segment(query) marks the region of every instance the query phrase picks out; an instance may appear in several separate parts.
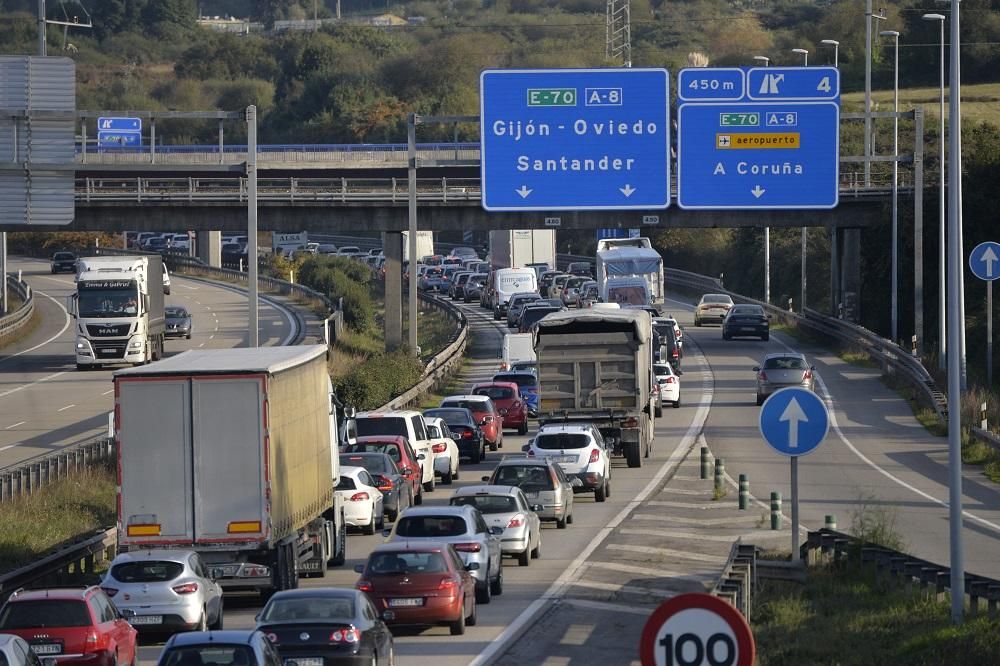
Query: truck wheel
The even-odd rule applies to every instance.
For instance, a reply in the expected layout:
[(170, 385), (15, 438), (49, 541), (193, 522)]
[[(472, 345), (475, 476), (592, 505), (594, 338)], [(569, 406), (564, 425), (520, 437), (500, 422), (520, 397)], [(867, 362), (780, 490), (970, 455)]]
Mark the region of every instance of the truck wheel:
[(346, 528), (346, 523), (342, 513), (340, 517), (339, 527), (337, 531), (337, 539), (336, 550), (329, 564), (333, 566), (342, 566), (346, 561), (346, 543), (347, 539)]
[(450, 467), (450, 463), (448, 471), (442, 473), (441, 481), (442, 485), (451, 485), (453, 480), (453, 476)]
[(656, 406), (654, 412), (656, 417), (662, 417), (663, 413), (662, 410), (662, 406)]
[(628, 468), (640, 468), (642, 465), (640, 446), (638, 442), (635, 442), (624, 445), (624, 452)]

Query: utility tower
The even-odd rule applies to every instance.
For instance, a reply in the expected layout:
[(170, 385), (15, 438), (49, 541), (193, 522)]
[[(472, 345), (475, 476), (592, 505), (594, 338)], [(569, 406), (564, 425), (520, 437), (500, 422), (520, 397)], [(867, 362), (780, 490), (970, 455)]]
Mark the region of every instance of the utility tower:
[(606, 59), (611, 60), (621, 59), (624, 67), (631, 67), (630, 18), (630, 0), (607, 0), (606, 17)]

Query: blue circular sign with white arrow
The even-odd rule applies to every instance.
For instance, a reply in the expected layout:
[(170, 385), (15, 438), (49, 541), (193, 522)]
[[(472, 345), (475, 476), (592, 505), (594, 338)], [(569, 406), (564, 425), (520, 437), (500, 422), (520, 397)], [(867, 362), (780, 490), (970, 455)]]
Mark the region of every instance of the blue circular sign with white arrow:
[(1000, 278), (1000, 243), (989, 241), (978, 244), (970, 253), (969, 258), (969, 267), (973, 274), (978, 278), (985, 281), (993, 281)]
[(812, 391), (803, 388), (791, 387), (779, 390), (773, 394), (764, 402), (759, 415), (759, 427), (764, 440), (778, 452), (787, 456), (799, 456), (809, 454), (822, 443), (828, 433), (830, 417), (827, 407), (821, 398)]

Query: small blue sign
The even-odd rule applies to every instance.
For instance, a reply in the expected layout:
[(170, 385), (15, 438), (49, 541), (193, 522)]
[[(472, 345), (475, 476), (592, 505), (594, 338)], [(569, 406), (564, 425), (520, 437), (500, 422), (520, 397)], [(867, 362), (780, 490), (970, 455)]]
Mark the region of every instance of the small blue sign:
[(803, 388), (792, 387), (779, 390), (773, 394), (764, 402), (759, 415), (759, 426), (761, 434), (767, 443), (779, 453), (788, 456), (799, 456), (809, 454), (822, 443), (828, 432), (830, 419), (828, 410), (824, 402), (812, 391)]
[(840, 89), (839, 69), (831, 67), (769, 67), (767, 68), (750, 68), (747, 73), (747, 94), (749, 99), (755, 101), (802, 101), (825, 100), (835, 101), (839, 99)]
[(685, 101), (740, 101), (745, 95), (745, 70), (738, 68), (685, 68), (678, 73), (678, 86), (677, 93), (678, 99)]
[(97, 128), (99, 132), (104, 130), (134, 132), (141, 132), (142, 126), (142, 122), (140, 118), (121, 117), (99, 117)]
[(121, 131), (111, 130), (98, 130), (98, 145), (101, 147), (137, 147), (142, 145), (142, 136), (140, 132)]
[(484, 70), (480, 77), (482, 207), (488, 211), (620, 210), (666, 208), (670, 203), (670, 148), (669, 75), (665, 69)]
[(978, 278), (985, 281), (993, 281), (1000, 278), (1000, 243), (989, 241), (978, 244), (970, 253), (969, 258), (969, 267), (973, 274)]

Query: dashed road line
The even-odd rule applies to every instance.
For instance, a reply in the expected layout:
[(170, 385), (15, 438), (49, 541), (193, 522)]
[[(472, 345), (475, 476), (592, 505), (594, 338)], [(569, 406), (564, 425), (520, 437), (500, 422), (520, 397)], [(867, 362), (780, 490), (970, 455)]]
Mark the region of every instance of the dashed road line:
[(0, 397), (4, 397), (11, 394), (15, 393), (40, 383), (45, 382), (60, 376), (66, 374), (66, 371), (60, 371), (34, 381), (0, 393)]
[(57, 412), (61, 412), (69, 409), (76, 406), (75, 404), (72, 404), (65, 406), (57, 410)]
[(680, 516), (645, 514), (633, 514), (632, 519), (638, 520), (672, 522), (693, 525), (727, 525), (736, 522), (757, 522), (759, 517), (751, 515), (746, 515), (727, 518), (691, 518)]
[(3, 429), (8, 430), (17, 427), (26, 423), (26, 421), (22, 421), (8, 426)]
[(669, 578), (675, 580), (679, 579), (684, 580), (714, 580), (718, 577), (716, 573), (706, 574), (684, 574), (664, 569), (629, 565), (617, 562), (588, 562), (587, 567), (628, 573), (647, 576), (657, 579)]

